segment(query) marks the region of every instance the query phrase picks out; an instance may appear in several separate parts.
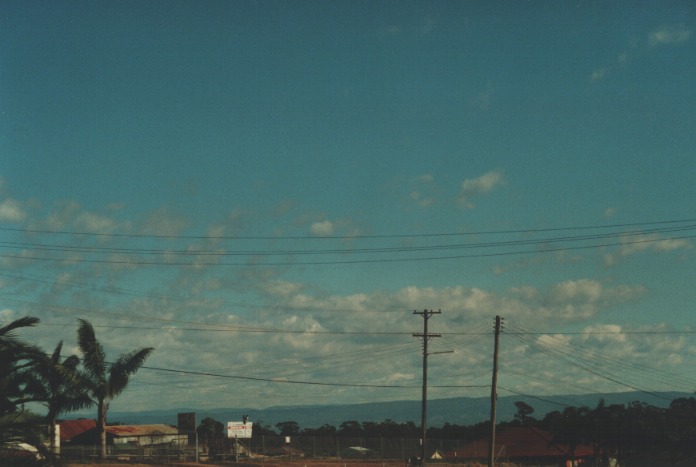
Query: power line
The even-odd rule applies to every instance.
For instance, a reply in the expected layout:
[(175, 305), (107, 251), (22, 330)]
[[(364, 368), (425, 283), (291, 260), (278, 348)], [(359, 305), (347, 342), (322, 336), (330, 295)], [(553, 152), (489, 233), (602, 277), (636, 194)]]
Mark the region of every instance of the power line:
[(220, 251), (220, 249), (211, 250), (135, 248), (128, 248), (55, 244), (19, 242), (0, 242), (0, 248), (26, 248), (41, 251), (75, 252), (101, 254), (125, 254), (182, 256), (186, 257), (209, 256), (219, 257), (232, 256), (262, 256), (336, 254), (358, 254), (404, 252), (496, 247), (504, 246), (531, 245), (554, 243), (566, 241), (581, 241), (620, 237), (630, 237), (641, 236), (659, 233), (669, 233), (693, 230), (696, 224), (677, 227), (603, 233), (588, 235), (580, 235), (512, 240), (491, 242), (437, 245), (358, 248), (295, 250), (240, 250)]
[[(581, 235), (510, 240), (490, 242), (447, 244), (442, 245), (365, 247), (357, 248), (295, 250), (291, 249), (271, 250), (222, 250), (218, 248), (214, 250), (133, 248), (36, 243), (18, 242), (0, 242), (0, 248), (21, 248), (42, 251), (48, 251), (95, 254), (120, 254), (124, 255), (201, 257), (257, 256), (306, 255), (334, 255), (357, 254), (392, 253), (414, 252), (442, 250), (490, 248), (497, 247), (547, 244), (571, 241), (575, 242), (620, 237), (637, 237), (662, 233), (670, 233), (693, 230), (696, 225), (686, 225), (677, 227), (646, 229), (634, 231), (626, 231)], [(659, 238), (639, 239), (639, 241), (659, 241), (665, 239)]]
[[(248, 376), (234, 375), (226, 375), (217, 373), (179, 370), (155, 367), (142, 366), (141, 369), (170, 373), (212, 377), (228, 379), (247, 380), (252, 381), (285, 384), (294, 384), (314, 386), (346, 387), (369, 388), (409, 389), (421, 388), (421, 385), (372, 384), (364, 383), (331, 383), (325, 382), (296, 380), (277, 378), (264, 378)], [(480, 388), (489, 386), (475, 385), (450, 385), (440, 386), (434, 385), (430, 387), (458, 388)]]
[(321, 236), (322, 237), (308, 236), (240, 236), (168, 235), (113, 233), (107, 233), (61, 230), (5, 228), (0, 228), (0, 231), (21, 233), (59, 235), (65, 235), (124, 238), (164, 239), (215, 240), (314, 240), (350, 239), (405, 238), (419, 238), (488, 235), (509, 234), (523, 234), (562, 231), (606, 229), (686, 223), (696, 222), (696, 219), (685, 219), (654, 221), (581, 226), (499, 230), (461, 232), (446, 232), (418, 234), (387, 234), (365, 235)]
[[(89, 263), (96, 264), (111, 264), (137, 266), (203, 267), (220, 267), (235, 266), (254, 267), (330, 265), (369, 264), (407, 262), (438, 261), (460, 259), (468, 259), (549, 253), (572, 250), (595, 249), (616, 246), (657, 243), (666, 241), (691, 239), (696, 238), (696, 234), (680, 236), (611, 242), (590, 245), (568, 246), (561, 246), (550, 248), (544, 248), (532, 250), (517, 250), (513, 251), (455, 255), (397, 258), (361, 259), (314, 261), (284, 261), (262, 262), (198, 262), (166, 261), (121, 260), (111, 259), (71, 258), (70, 259), (62, 258), (24, 255), (0, 255), (0, 258), (52, 262)], [(538, 241), (534, 244), (546, 244), (550, 241)], [(259, 255), (247, 254), (252, 257)], [(482, 248), (482, 245), (475, 248)], [(413, 249), (407, 251), (417, 251)]]

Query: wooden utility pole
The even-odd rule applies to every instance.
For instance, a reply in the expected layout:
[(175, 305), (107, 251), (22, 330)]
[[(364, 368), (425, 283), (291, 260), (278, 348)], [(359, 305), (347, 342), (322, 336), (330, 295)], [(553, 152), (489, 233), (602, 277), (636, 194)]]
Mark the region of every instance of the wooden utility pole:
[(428, 346), (428, 342), (431, 337), (441, 337), (441, 334), (436, 334), (428, 333), (428, 319), (434, 314), (439, 314), (442, 312), (440, 311), (425, 310), (421, 312), (415, 310), (412, 314), (417, 314), (423, 316), (424, 324), (424, 328), (423, 333), (414, 333), (413, 337), (423, 337), (423, 366), (422, 389), (422, 407), (421, 428), (422, 432), (421, 439), (421, 461), (424, 465), (426, 457), (427, 408), (427, 368)]
[(489, 456), (488, 467), (495, 467), (495, 449), (496, 425), (497, 386), (498, 360), (499, 336), (501, 328), (501, 317), (496, 315), (495, 320), (494, 343), (494, 349), (493, 368), (491, 390), (491, 411), (490, 420), (491, 426), (489, 446)]

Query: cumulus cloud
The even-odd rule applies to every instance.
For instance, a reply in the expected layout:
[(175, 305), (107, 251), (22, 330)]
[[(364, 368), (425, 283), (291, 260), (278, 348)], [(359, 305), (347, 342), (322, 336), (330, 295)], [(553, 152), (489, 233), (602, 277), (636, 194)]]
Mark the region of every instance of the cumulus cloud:
[(615, 342), (622, 343), (626, 342), (627, 335), (622, 332), (622, 326), (615, 324), (602, 324), (598, 325), (586, 326), (583, 331), (582, 339), (586, 341), (591, 340), (602, 342)]
[(623, 285), (608, 287), (596, 280), (580, 279), (565, 281), (555, 284), (545, 291), (532, 287), (520, 287), (511, 289), (511, 293), (517, 296), (518, 300), (510, 302), (509, 306), (514, 306), (518, 316), (537, 320), (556, 319), (570, 322), (581, 321), (594, 318), (602, 311), (617, 304), (634, 300), (644, 295), (646, 291), (644, 287)]
[(329, 236), (333, 235), (334, 231), (334, 225), (332, 221), (328, 220), (325, 220), (320, 222), (316, 222), (311, 225), (311, 233), (316, 236)]
[(264, 290), (270, 301), (281, 301), (284, 306), (303, 311), (318, 311), (333, 310), (343, 312), (330, 318), (332, 323), (324, 323), (327, 328), (354, 329), (356, 325), (351, 313), (364, 313), (382, 309), (380, 318), (385, 324), (390, 323), (398, 330), (411, 323), (404, 323), (402, 314), (391, 312), (419, 309), (441, 309), (448, 320), (459, 324), (491, 317), (502, 313), (507, 318), (536, 325), (548, 323), (550, 319), (556, 322), (580, 322), (594, 317), (613, 306), (639, 299), (647, 292), (644, 287), (627, 285), (607, 286), (598, 281), (587, 279), (579, 279), (560, 282), (544, 289), (528, 286), (510, 288), (506, 293), (498, 293), (478, 287), (469, 287), (461, 285), (440, 288), (409, 286), (390, 293), (383, 292), (363, 293), (341, 296), (318, 297), (293, 282), (275, 281), (265, 286)]
[[(70, 230), (78, 232), (97, 233), (112, 233), (119, 230), (126, 232), (130, 227), (130, 223), (119, 223), (116, 217), (98, 212), (86, 210), (77, 201), (63, 201), (56, 204), (49, 215), (45, 219), (36, 221), (38, 226), (51, 230)], [(113, 205), (108, 205), (106, 211), (113, 211)]]
[(458, 200), (459, 204), (466, 208), (470, 209), (475, 207), (474, 200), (489, 193), (503, 182), (503, 176), (501, 172), (495, 171), (490, 171), (474, 179), (467, 179), (463, 181), (460, 192), (458, 196)]
[(648, 42), (650, 46), (667, 45), (683, 43), (690, 39), (692, 31), (681, 24), (676, 26), (665, 26), (650, 32), (648, 36)]

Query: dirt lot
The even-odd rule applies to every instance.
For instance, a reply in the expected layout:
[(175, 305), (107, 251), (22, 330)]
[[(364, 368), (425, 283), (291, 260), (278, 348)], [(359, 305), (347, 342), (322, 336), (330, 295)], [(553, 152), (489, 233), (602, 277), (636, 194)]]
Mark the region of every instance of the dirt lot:
[[(394, 461), (383, 461), (365, 462), (344, 460), (342, 461), (309, 461), (287, 462), (269, 462), (247, 463), (224, 462), (212, 463), (200, 463), (196, 464), (195, 462), (158, 464), (150, 463), (146, 464), (124, 463), (86, 464), (69, 464), (65, 467), (192, 467), (197, 466), (201, 467), (210, 466), (260, 467), (405, 467), (405, 463)], [(485, 464), (474, 463), (469, 464), (456, 464), (457, 467), (485, 467)], [(454, 466), (455, 464), (450, 464), (440, 462), (429, 464), (433, 467), (443, 467)], [(498, 467), (515, 467), (514, 464), (497, 464)]]
[(287, 462), (243, 463), (227, 462), (205, 463), (202, 462), (197, 464), (194, 462), (161, 464), (149, 463), (145, 464), (125, 463), (83, 464), (67, 464), (67, 467), (165, 467), (224, 466), (247, 467), (404, 467), (406, 464), (399, 462), (381, 462), (367, 463), (344, 461), (340, 462), (314, 461), (306, 461), (304, 462)]
[(161, 464), (151, 463), (144, 464), (138, 463), (116, 463), (82, 464), (67, 464), (67, 467), (165, 467), (224, 466), (247, 467), (405, 467), (405, 464), (400, 462), (378, 462), (366, 463), (362, 462), (340, 461), (333, 462), (327, 461), (276, 462), (241, 463), (229, 462), (203, 463), (185, 462)]

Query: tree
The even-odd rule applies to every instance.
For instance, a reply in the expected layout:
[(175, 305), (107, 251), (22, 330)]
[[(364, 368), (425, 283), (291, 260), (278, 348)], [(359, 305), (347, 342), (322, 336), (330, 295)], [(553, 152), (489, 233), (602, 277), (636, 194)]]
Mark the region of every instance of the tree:
[(578, 446), (585, 442), (591, 441), (591, 422), (589, 419), (590, 408), (584, 406), (579, 408), (573, 407), (566, 407), (558, 420), (561, 423), (555, 428), (553, 442), (567, 445), (569, 449), (570, 458), (575, 458), (575, 451)]
[(329, 424), (325, 424), (317, 428), (307, 428), (302, 430), (302, 435), (315, 436), (335, 436), (337, 431), (336, 427)]
[(212, 457), (217, 454), (216, 446), (225, 436), (224, 432), (225, 428), (224, 424), (210, 417), (207, 417), (202, 420), (197, 428), (198, 439), (205, 445), (208, 451), (208, 455)]
[(24, 409), (24, 403), (37, 401), (35, 397), (26, 390), (27, 382), (26, 372), (30, 370), (42, 354), (40, 349), (17, 338), (16, 331), (21, 328), (34, 326), (40, 322), (38, 318), (28, 316), (16, 320), (0, 328), (0, 451), (15, 442), (24, 442), (34, 447), (46, 457), (50, 455), (44, 446), (41, 425), (43, 418)]
[(527, 425), (530, 421), (534, 421), (534, 418), (530, 415), (535, 412), (533, 407), (523, 401), (518, 401), (514, 403), (517, 408), (517, 412), (514, 417), (522, 425)]
[(345, 436), (363, 436), (363, 430), (362, 426), (359, 422), (354, 420), (346, 421), (341, 423), (338, 429), (338, 434)]
[(272, 427), (266, 424), (262, 420), (257, 422), (253, 422), (252, 429), (253, 427), (253, 432), (255, 436), (272, 436), (277, 434), (272, 428)]
[(280, 422), (275, 425), (279, 431), (281, 436), (297, 436), (300, 432), (300, 427), (298, 423), (294, 421), (287, 421), (283, 422)]
[(35, 364), (27, 374), (28, 378), (26, 390), (32, 393), (36, 399), (43, 401), (47, 408), (46, 418), (49, 428), (49, 445), (52, 452), (56, 452), (55, 440), (56, 430), (56, 420), (59, 415), (88, 407), (92, 402), (81, 383), (77, 370), (80, 360), (78, 356), (72, 355), (61, 361), (62, 341), (60, 341), (51, 356), (43, 354), (37, 357)]
[(27, 397), (24, 387), (25, 379), (22, 374), (34, 365), (37, 357), (41, 355), (40, 349), (17, 338), (16, 330), (25, 327), (35, 326), (39, 322), (38, 318), (28, 316), (14, 321), (0, 328), (0, 414), (18, 411), (23, 403), (32, 401), (32, 397)]
[(106, 422), (109, 403), (124, 391), (128, 384), (131, 376), (140, 368), (154, 349), (150, 348), (143, 348), (120, 355), (116, 361), (112, 363), (107, 362), (103, 347), (97, 339), (91, 323), (79, 318), (78, 334), (78, 345), (83, 355), (82, 359), (84, 379), (93, 402), (97, 405), (97, 432), (100, 438), (101, 448), (100, 456), (103, 460), (106, 456)]

